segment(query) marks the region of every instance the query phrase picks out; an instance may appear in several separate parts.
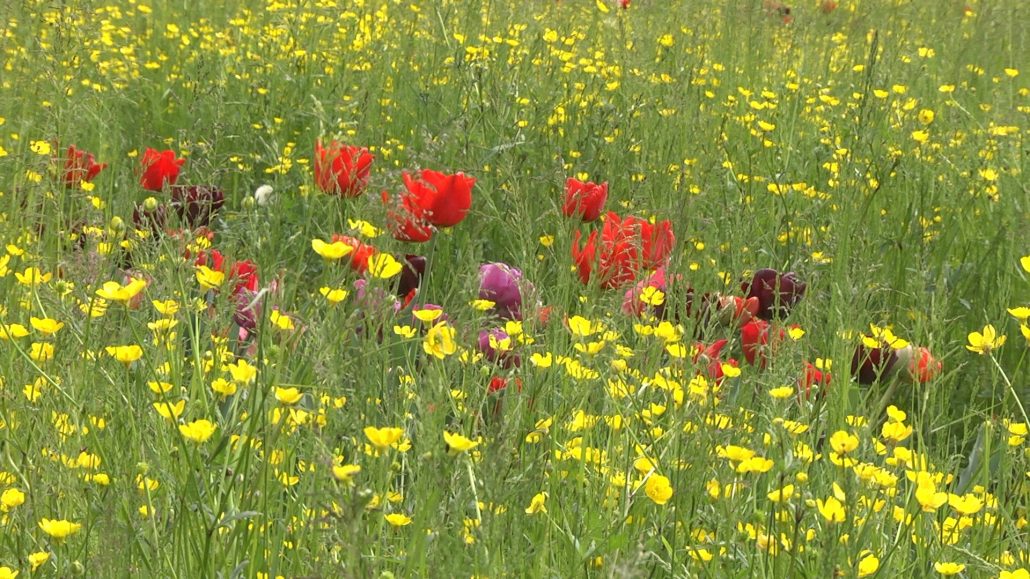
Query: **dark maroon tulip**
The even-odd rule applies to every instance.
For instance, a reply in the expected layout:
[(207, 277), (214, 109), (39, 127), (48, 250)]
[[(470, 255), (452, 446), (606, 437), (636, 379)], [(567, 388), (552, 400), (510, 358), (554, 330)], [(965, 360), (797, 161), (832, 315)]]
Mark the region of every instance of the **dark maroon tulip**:
[(236, 292), (234, 297), (236, 304), (233, 319), (238, 326), (252, 332), (256, 327), (257, 318), (259, 314), (260, 306), (260, 299), (257, 299), (258, 293), (245, 288), (243, 288)]
[(176, 211), (181, 221), (192, 228), (207, 226), (224, 204), (224, 194), (222, 190), (214, 186), (201, 185), (197, 186), (175, 186), (171, 187), (172, 206)]
[(480, 269), (480, 281), (479, 298), (494, 302), (493, 313), (503, 319), (509, 319), (522, 320), (522, 296), (520, 286), (522, 275), (521, 270), (499, 262), (483, 264)]
[(156, 236), (162, 233), (167, 219), (167, 214), (166, 207), (152, 197), (146, 199), (143, 203), (135, 206), (132, 217), (135, 228), (141, 230), (149, 230), (152, 235)]
[[(485, 356), (489, 360), (505, 368), (509, 368), (513, 366), (519, 367), (521, 361), (519, 356), (513, 353), (512, 349), (515, 345), (514, 340), (502, 329), (497, 328), (489, 330), (483, 330), (479, 332), (478, 345), (479, 349)], [(496, 344), (506, 340), (510, 343), (507, 350), (496, 348), (491, 343), (491, 336)]]
[(860, 384), (872, 384), (889, 376), (898, 360), (897, 350), (887, 347), (867, 348), (864, 344), (859, 344), (854, 355), (851, 366), (851, 371)]
[(781, 274), (775, 270), (766, 268), (755, 272), (750, 282), (746, 282), (741, 285), (741, 289), (748, 298), (753, 297), (757, 298), (759, 303), (757, 317), (767, 321), (777, 318), (784, 318), (804, 295), (807, 285), (799, 280), (794, 272), (789, 272)]
[(417, 292), (420, 287), (421, 283), (426, 271), (427, 263), (426, 257), (415, 255), (405, 255), (402, 261), (403, 268), (399, 277), (398, 285), (396, 293), (406, 304), (410, 302)]

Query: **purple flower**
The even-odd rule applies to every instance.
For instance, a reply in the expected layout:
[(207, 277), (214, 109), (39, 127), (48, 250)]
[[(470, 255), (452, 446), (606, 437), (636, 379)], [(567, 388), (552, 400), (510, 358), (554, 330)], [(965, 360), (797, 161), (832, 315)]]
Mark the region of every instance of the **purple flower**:
[(483, 330), (479, 332), (478, 345), (479, 349), (485, 356), (489, 360), (505, 368), (513, 366), (519, 367), (521, 361), (519, 356), (514, 354), (512, 350), (515, 345), (514, 340), (502, 329), (496, 328), (489, 330)]
[(521, 270), (499, 262), (483, 264), (480, 269), (480, 279), (479, 298), (494, 302), (493, 311), (499, 318), (522, 320), (522, 297), (520, 286), (522, 275)]
[(807, 285), (799, 280), (794, 272), (788, 272), (781, 274), (775, 270), (766, 268), (755, 272), (750, 282), (745, 282), (741, 285), (741, 289), (748, 298), (753, 297), (757, 298), (759, 305), (757, 317), (763, 320), (770, 321), (775, 318), (784, 318), (805, 294)]
[(249, 331), (253, 331), (256, 327), (256, 321), (260, 308), (261, 302), (259, 294), (246, 289), (242, 289), (235, 294), (236, 307), (234, 313), (234, 322), (240, 327)]

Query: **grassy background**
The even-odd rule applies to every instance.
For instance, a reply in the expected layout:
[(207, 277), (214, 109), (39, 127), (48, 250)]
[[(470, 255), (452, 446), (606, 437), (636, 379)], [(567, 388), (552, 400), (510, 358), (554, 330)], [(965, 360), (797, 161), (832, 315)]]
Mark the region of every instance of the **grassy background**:
[[(929, 456), (935, 472), (959, 474), (982, 437), (1004, 448), (1004, 419), (1021, 420), (1012, 392), (1027, 400), (1026, 344), (1007, 309), (1027, 304), (1028, 194), (1022, 171), (1027, 131), (1027, 4), (1016, 2), (942, 2), (845, 0), (828, 15), (814, 1), (796, 5), (789, 26), (754, 2), (634, 2), (630, 9), (566, 0), (555, 3), (278, 2), (258, 3), (23, 2), (0, 9), (5, 68), (0, 79), (0, 208), (11, 271), (0, 280), (6, 324), (46, 315), (67, 323), (55, 339), (56, 359), (40, 367), (25, 355), (28, 342), (0, 341), (5, 468), (28, 501), (7, 514), (0, 564), (28, 572), (28, 553), (53, 553), (38, 573), (66, 576), (80, 567), (90, 574), (205, 575), (576, 575), (695, 574), (768, 576), (846, 574), (867, 548), (881, 559), (881, 573), (931, 574), (933, 562), (959, 560), (977, 575), (1008, 567), (1001, 553), (1026, 551), (1027, 459), (1020, 446), (1003, 450), (975, 476), (1000, 500), (952, 545), (940, 533), (946, 512), (921, 513), (903, 472), (893, 495), (822, 459), (808, 465), (794, 456), (796, 440), (828, 453), (819, 442), (841, 428), (861, 434), (863, 461), (883, 464), (874, 447), (884, 386), (861, 387), (846, 380), (856, 334), (880, 323), (941, 357), (946, 372), (928, 385), (899, 387), (891, 398), (916, 429), (906, 445)], [(603, 319), (631, 349), (634, 387), (669, 363), (656, 340), (638, 336), (618, 310), (621, 293), (582, 287), (569, 268), (573, 224), (558, 211), (566, 176), (610, 182), (610, 209), (673, 221), (678, 242), (671, 264), (698, 292), (719, 290), (761, 266), (797, 271), (810, 289), (791, 321), (808, 332), (769, 372), (745, 368), (723, 407), (672, 408), (666, 392), (650, 387), (626, 399), (608, 394), (614, 343), (594, 358), (578, 355), (561, 323), (526, 326), (537, 342), (526, 350), (579, 357), (602, 376), (579, 381), (559, 369), (522, 368), (523, 394), (505, 393), (500, 414), (484, 389), (495, 367), (427, 359), (419, 342), (392, 335), (393, 318), (365, 311), (386, 330), (382, 344), (355, 335), (362, 316), (353, 300), (332, 308), (317, 293), (319, 286), (349, 286), (353, 274), (325, 265), (310, 249), (310, 239), (348, 231), (348, 218), (384, 223), (378, 191), (401, 189), (400, 172), (420, 168), (467, 172), (478, 179), (468, 220), (421, 248), (432, 264), (418, 301), (442, 304), (470, 347), (483, 317), (471, 308), (479, 262), (504, 261), (522, 268), (540, 300), (562, 314)], [(146, 325), (156, 313), (113, 306), (103, 318), (85, 319), (77, 307), (104, 281), (121, 278), (122, 258), (96, 250), (122, 236), (108, 225), (150, 195), (137, 184), (138, 155), (147, 147), (173, 149), (188, 159), (180, 183), (220, 185), (227, 193), (215, 245), (230, 257), (257, 261), (263, 281), (282, 282), (270, 302), (295, 316), (304, 331), (285, 335), (263, 325), (257, 360), (267, 360), (248, 393), (220, 403), (206, 385), (223, 371), (203, 367), (227, 348), (211, 339), (228, 328), (232, 305), (219, 296), (214, 317), (181, 313), (177, 350), (152, 345)], [(321, 136), (369, 147), (377, 157), (367, 195), (346, 201), (318, 194), (311, 176), (312, 143)], [(198, 294), (181, 240), (139, 243), (132, 264), (151, 279), (146, 298), (188, 301)], [(153, 412), (147, 383), (165, 361), (189, 419), (211, 417), (221, 428), (206, 445), (191, 445)], [(47, 158), (29, 150), (36, 140), (78, 145), (109, 164), (88, 194), (54, 185)], [(795, 381), (802, 358), (835, 360), (833, 394), (820, 403), (775, 402), (763, 392)], [(671, 503), (659, 507), (632, 490), (639, 447), (657, 460), (676, 491)], [(765, 475), (736, 475), (711, 449), (728, 443), (751, 446), (778, 463)], [(304, 389), (303, 407), (325, 418), (294, 427), (274, 422), (274, 384)], [(413, 448), (368, 457), (361, 431), (366, 425), (403, 425)], [(854, 518), (828, 525), (804, 499), (828, 497), (833, 482), (845, 489)], [(992, 322), (1010, 341), (990, 359), (965, 351), (966, 334)], [(484, 436), (477, 459), (444, 453), (443, 428)], [(112, 483), (98, 486), (59, 458), (94, 452)], [(49, 541), (36, 524), (43, 517), (79, 520), (85, 529), (64, 542)], [(130, 342), (144, 345), (145, 358), (128, 369), (94, 351)], [(788, 509), (765, 498), (801, 471), (811, 478)], [(773, 555), (746, 532), (748, 523), (790, 538), (794, 547)], [(353, 486), (333, 481), (329, 468), (337, 456), (363, 467)], [(32, 264), (56, 275), (48, 285), (26, 289), (13, 275)], [(598, 464), (567, 458), (575, 439), (607, 453)], [(266, 182), (277, 191), (271, 207), (250, 208), (244, 200)], [(710, 480), (743, 483), (736, 496), (712, 499), (705, 490)], [(81, 223), (101, 228), (80, 251), (67, 237)], [(547, 515), (523, 513), (534, 493), (549, 492)], [(533, 445), (524, 436), (543, 418), (555, 419), (549, 433)], [(773, 419), (803, 420), (812, 428), (794, 438)], [(381, 513), (408, 512), (414, 524), (392, 529)], [(50, 383), (34, 402), (20, 391), (41, 376)], [(375, 245), (398, 254), (414, 250), (383, 235)], [(887, 500), (887, 509), (866, 512), (857, 496)], [(134, 481), (144, 472), (162, 485), (142, 494)], [(583, 430), (569, 421), (580, 411), (601, 419)], [(911, 527), (893, 520), (892, 504), (910, 509)], [(701, 544), (717, 554), (709, 564), (689, 556)], [(668, 413), (651, 418), (649, 405), (669, 402)], [(869, 427), (849, 427), (850, 415), (868, 416)], [(710, 411), (733, 419), (722, 429)]]

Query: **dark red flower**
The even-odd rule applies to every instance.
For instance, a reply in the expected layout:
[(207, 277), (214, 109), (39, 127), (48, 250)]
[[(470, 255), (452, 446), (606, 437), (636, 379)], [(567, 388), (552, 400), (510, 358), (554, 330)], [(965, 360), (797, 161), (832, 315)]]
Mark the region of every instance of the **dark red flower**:
[(870, 348), (860, 343), (857, 347), (853, 357), (851, 367), (852, 375), (856, 377), (860, 384), (872, 384), (891, 375), (898, 360), (899, 350), (887, 346)]
[(431, 170), (423, 169), (417, 178), (404, 171), (403, 178), (407, 192), (404, 196), (422, 211), (418, 217), (436, 227), (452, 227), (464, 219), (471, 206), (471, 191), (477, 179), (467, 176), (460, 172), (450, 175)]
[(91, 182), (97, 175), (102, 170), (107, 167), (107, 164), (99, 164), (95, 162), (94, 154), (79, 150), (76, 146), (72, 145), (68, 147), (65, 158), (63, 181), (67, 188), (74, 188), (79, 187), (81, 182)]
[(424, 256), (412, 255), (404, 255), (403, 261), (401, 261), (403, 268), (399, 276), (396, 294), (403, 300), (403, 306), (407, 306), (414, 298), (417, 294), (426, 271), (427, 261)]
[(192, 185), (188, 186), (171, 186), (171, 204), (182, 222), (192, 229), (207, 226), (224, 204), (224, 194), (221, 189), (213, 186), (203, 185), (197, 186)]
[(608, 182), (599, 185), (592, 182), (585, 183), (570, 177), (566, 182), (564, 202), (562, 209), (564, 216), (569, 217), (578, 216), (583, 222), (591, 222), (598, 219), (604, 207), (608, 193)]
[(316, 184), (324, 193), (350, 197), (355, 197), (361, 194), (367, 184), (371, 166), (374, 159), (373, 155), (364, 147), (345, 145), (334, 140), (329, 143), (328, 148), (323, 147), (321, 140), (317, 140), (315, 145), (314, 170)]
[(753, 297), (757, 298), (759, 305), (756, 314), (758, 318), (768, 321), (773, 319), (786, 317), (790, 311), (803, 297), (807, 288), (806, 284), (798, 280), (793, 271), (781, 274), (775, 270), (766, 268), (758, 270), (754, 273), (750, 282), (741, 283), (741, 290), (749, 298)]
[(581, 246), (582, 237), (579, 231), (575, 232), (572, 249), (572, 253), (581, 281), (587, 284), (595, 272), (602, 288), (613, 288), (634, 281), (640, 271), (654, 269), (664, 264), (670, 254), (675, 241), (670, 222), (666, 220), (655, 224), (633, 216), (622, 218), (614, 212), (608, 212), (601, 232), (593, 231)]
[(173, 150), (158, 151), (151, 148), (147, 148), (141, 160), (142, 172), (140, 178), (140, 183), (144, 189), (152, 191), (162, 191), (165, 185), (174, 185), (179, 175), (182, 166), (186, 159), (177, 159)]

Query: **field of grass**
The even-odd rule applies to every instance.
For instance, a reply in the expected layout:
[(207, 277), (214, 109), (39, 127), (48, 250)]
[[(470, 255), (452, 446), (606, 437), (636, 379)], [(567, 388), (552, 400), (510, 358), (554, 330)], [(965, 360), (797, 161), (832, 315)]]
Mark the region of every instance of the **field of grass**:
[(687, 577), (1030, 577), (1030, 360), (1030, 195), (1023, 171), (1030, 109), (1030, 4), (1017, 0), (800, 0), (790, 8), (765, 0), (561, 0), (557, 1), (285, 0), (259, 1), (23, 0), (0, 9), (0, 577)]

